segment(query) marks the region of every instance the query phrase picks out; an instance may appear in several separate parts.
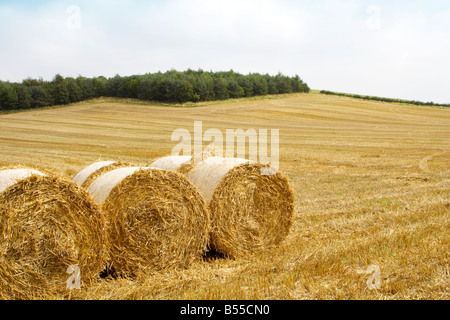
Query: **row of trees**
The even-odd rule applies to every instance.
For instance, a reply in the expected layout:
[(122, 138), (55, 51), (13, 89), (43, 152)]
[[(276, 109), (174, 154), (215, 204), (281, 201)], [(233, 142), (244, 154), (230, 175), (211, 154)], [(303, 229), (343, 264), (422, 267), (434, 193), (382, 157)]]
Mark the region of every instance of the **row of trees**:
[(45, 81), (41, 79), (27, 79), (20, 83), (0, 82), (0, 110), (8, 110), (38, 108), (47, 106), (67, 104), (104, 96), (112, 97), (131, 98), (153, 101), (168, 102), (189, 102), (207, 101), (256, 96), (271, 94), (278, 94), (310, 91), (309, 87), (299, 76), (289, 77), (280, 73), (274, 76), (255, 73), (244, 75), (233, 71), (223, 72), (206, 72), (202, 70), (195, 71), (189, 70), (182, 72), (173, 70), (163, 73), (157, 73), (122, 77), (118, 75), (111, 78), (100, 77), (88, 78), (80, 76), (76, 78), (69, 77), (65, 78), (57, 74), (52, 81)]
[(30, 109), (56, 105), (62, 105), (102, 96), (108, 79), (103, 77), (88, 79), (83, 77), (73, 78), (64, 78), (60, 75), (56, 75), (53, 80), (49, 82), (41, 79), (27, 79), (20, 83), (0, 82), (0, 110)]
[(439, 104), (432, 102), (424, 102), (412, 100), (408, 100), (389, 98), (372, 96), (362, 95), (353, 94), (341, 93), (324, 90), (320, 91), (321, 94), (334, 95), (354, 98), (366, 100), (394, 103), (401, 103), (417, 105), (422, 106), (439, 106), (450, 107), (450, 104)]

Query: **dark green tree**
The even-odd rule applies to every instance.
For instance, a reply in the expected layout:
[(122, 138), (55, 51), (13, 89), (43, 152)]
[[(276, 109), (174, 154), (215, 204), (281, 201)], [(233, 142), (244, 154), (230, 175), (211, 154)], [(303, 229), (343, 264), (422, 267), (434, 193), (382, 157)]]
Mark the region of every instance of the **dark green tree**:
[(13, 110), (18, 108), (18, 97), (16, 92), (13, 87), (10, 83), (0, 82), (0, 110)]
[(285, 93), (293, 93), (291, 80), (289, 77), (285, 76), (280, 73), (279, 72), (275, 78), (275, 79), (277, 86), (278, 93), (282, 94)]
[(118, 88), (117, 95), (118, 97), (127, 98), (132, 98), (132, 92), (131, 92), (133, 88), (133, 77), (122, 77), (121, 76), (120, 81)]
[(108, 81), (105, 77), (101, 76), (92, 79), (95, 92), (95, 97), (99, 97), (107, 95), (107, 85)]
[(113, 97), (117, 97), (118, 95), (119, 87), (121, 84), (122, 80), (120, 76), (118, 75), (115, 76), (115, 77), (108, 79), (108, 81), (106, 91), (108, 96)]
[(126, 98), (137, 98), (139, 85), (140, 80), (138, 76), (130, 76), (132, 77), (127, 77), (125, 81), (125, 91), (124, 93)]
[(210, 101), (215, 99), (214, 88), (214, 83), (213, 79), (210, 74), (205, 73), (201, 72), (198, 76), (195, 83), (194, 90), (197, 95), (198, 95), (200, 100), (203, 101)]
[(244, 95), (245, 97), (249, 97), (253, 96), (253, 86), (251, 81), (248, 76), (240, 75), (237, 76), (237, 81), (239, 85), (244, 91)]
[(230, 78), (228, 81), (227, 85), (229, 97), (232, 98), (239, 98), (244, 96), (244, 89), (241, 87), (239, 85), (236, 79)]
[(264, 77), (266, 81), (268, 89), (268, 94), (274, 95), (279, 93), (278, 92), (277, 85), (275, 79), (271, 76), (267, 74), (263, 76)]
[(214, 88), (215, 98), (218, 100), (223, 100), (228, 98), (228, 84), (226, 80), (221, 76), (214, 78)]
[(139, 82), (139, 85), (137, 89), (138, 93), (138, 99), (145, 100), (152, 100), (152, 94), (151, 89), (152, 83), (150, 74), (146, 74), (141, 77), (141, 78)]
[(57, 74), (53, 80), (50, 85), (52, 89), (51, 90), (52, 101), (54, 105), (62, 105), (70, 103), (69, 91), (68, 90), (66, 85), (65, 80), (62, 76)]
[(192, 74), (188, 74), (179, 72), (175, 72), (172, 70), (166, 74), (167, 79), (166, 88), (166, 100), (172, 102), (179, 102), (181, 103), (194, 100), (194, 91), (195, 79), (190, 77)]
[(167, 101), (167, 94), (169, 86), (169, 81), (168, 77), (164, 74), (160, 72), (157, 73), (151, 76), (150, 83), (150, 87), (149, 91), (152, 98), (151, 100), (160, 101)]
[(28, 89), (31, 99), (31, 108), (39, 108), (51, 105), (50, 99), (48, 95), (46, 90), (41, 86), (32, 86), (28, 88)]
[(18, 98), (17, 107), (19, 109), (29, 109), (31, 106), (31, 97), (30, 95), (27, 87), (23, 85), (16, 83), (11, 84), (16, 92)]
[(248, 75), (252, 85), (252, 92), (254, 96), (267, 95), (268, 93), (268, 86), (266, 81), (264, 77), (259, 74)]
[(42, 79), (43, 78), (37, 79), (28, 78), (22, 81), (22, 85), (27, 86), (25, 87), (40, 86), (45, 87), (48, 83)]
[(71, 103), (77, 102), (81, 101), (83, 97), (81, 88), (79, 86), (76, 80), (72, 78), (66, 78), (65, 80), (67, 89), (69, 93), (69, 99)]
[(91, 78), (84, 78), (81, 85), (82, 99), (85, 100), (92, 99), (96, 97), (96, 92), (93, 79)]
[(309, 88), (299, 76), (289, 77), (279, 73), (275, 76), (263, 75), (256, 73), (244, 75), (233, 70), (217, 72), (188, 69), (182, 73), (172, 69), (164, 73), (158, 72), (122, 77), (118, 75), (112, 78), (99, 77), (89, 78), (80, 76), (76, 78), (65, 78), (58, 74), (49, 82), (39, 79), (25, 79), (22, 84), (1, 82), (1, 108), (34, 108), (57, 104), (65, 104), (94, 98), (102, 96), (119, 97), (168, 102), (179, 102), (215, 100), (220, 100), (231, 98), (249, 97), (259, 95), (299, 92), (309, 92)]

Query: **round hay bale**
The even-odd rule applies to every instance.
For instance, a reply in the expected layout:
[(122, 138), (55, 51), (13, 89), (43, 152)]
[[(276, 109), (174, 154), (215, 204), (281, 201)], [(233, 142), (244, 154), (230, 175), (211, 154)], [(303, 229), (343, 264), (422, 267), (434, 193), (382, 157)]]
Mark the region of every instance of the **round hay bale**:
[(70, 276), (67, 272), (69, 267), (78, 266), (81, 287), (88, 285), (98, 279), (107, 262), (108, 250), (104, 217), (99, 208), (86, 191), (68, 179), (58, 177), (30, 169), (8, 169), (0, 171), (0, 297), (6, 299), (19, 299), (42, 298), (68, 292), (67, 283)]
[(103, 174), (112, 170), (125, 167), (131, 167), (132, 165), (128, 163), (120, 161), (100, 161), (102, 162), (97, 162), (90, 165), (85, 168), (78, 173), (72, 180), (84, 188), (86, 188), (96, 179)]
[(175, 172), (152, 168), (128, 167), (114, 170), (104, 174), (94, 181), (88, 188), (95, 201), (102, 207), (108, 222), (108, 233), (111, 244), (111, 263), (110, 267), (116, 274), (124, 276), (134, 276), (140, 272), (148, 272), (159, 271), (170, 268), (184, 268), (201, 258), (207, 248), (210, 226), (209, 214), (204, 200), (194, 185), (189, 182), (187, 178)]
[(208, 204), (212, 224), (210, 248), (230, 258), (242, 257), (252, 253), (273, 247), (279, 244), (288, 234), (292, 223), (294, 207), (294, 197), (287, 178), (267, 165), (257, 164), (244, 159), (238, 159), (215, 157), (210, 157), (196, 165), (187, 175), (189, 179), (198, 189)]
[(151, 164), (150, 167), (165, 170), (175, 171), (183, 174), (187, 174), (194, 166), (192, 163), (192, 156), (169, 156), (158, 159)]
[(80, 185), (82, 185), (93, 173), (102, 168), (109, 165), (114, 164), (114, 161), (99, 161), (101, 162), (96, 162), (86, 167), (79, 172), (78, 173), (72, 180), (76, 183)]
[(195, 164), (214, 156), (218, 156), (218, 151), (214, 145), (208, 145), (203, 151), (198, 153), (193, 156), (168, 156), (160, 158), (153, 162), (150, 167), (166, 170), (175, 171), (180, 173), (186, 175), (194, 168)]

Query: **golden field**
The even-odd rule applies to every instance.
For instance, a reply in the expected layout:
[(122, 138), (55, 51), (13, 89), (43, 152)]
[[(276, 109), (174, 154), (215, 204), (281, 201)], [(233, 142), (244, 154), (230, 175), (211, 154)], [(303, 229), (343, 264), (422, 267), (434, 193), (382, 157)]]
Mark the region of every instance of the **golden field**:
[[(61, 299), (450, 299), (450, 109), (375, 102), (327, 95), (309, 93), (183, 106), (150, 105), (142, 102), (113, 99), (99, 99), (62, 107), (0, 115), (0, 166), (24, 165), (47, 170), (71, 178), (84, 167), (98, 160), (121, 160), (141, 165), (149, 164), (156, 158), (168, 155), (177, 143), (171, 141), (171, 133), (178, 128), (188, 129), (193, 135), (194, 121), (203, 121), (203, 131), (214, 127), (225, 133), (225, 129), (280, 129), (280, 169), (289, 179), (295, 194), (295, 216), (290, 235), (279, 247), (271, 251), (237, 260), (217, 259), (204, 260), (188, 269), (140, 276), (136, 279), (103, 279), (93, 286), (67, 292), (65, 296), (49, 297)], [(371, 289), (366, 285), (371, 274), (366, 272), (371, 264), (380, 267), (380, 289)]]

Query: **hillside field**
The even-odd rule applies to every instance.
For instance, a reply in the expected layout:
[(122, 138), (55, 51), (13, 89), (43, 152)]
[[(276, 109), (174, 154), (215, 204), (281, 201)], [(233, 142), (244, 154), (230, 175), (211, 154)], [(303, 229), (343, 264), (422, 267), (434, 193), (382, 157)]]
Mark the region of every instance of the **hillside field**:
[[(295, 218), (289, 237), (275, 250), (237, 260), (220, 259), (206, 260), (186, 270), (176, 270), (150, 275), (142, 275), (137, 279), (101, 280), (96, 286), (70, 291), (60, 299), (351, 299), (450, 299), (450, 109), (359, 100), (345, 97), (323, 95), (314, 92), (307, 94), (297, 94), (251, 99), (183, 106), (150, 105), (141, 102), (102, 98), (68, 106), (0, 115), (0, 166), (24, 165), (47, 170), (71, 178), (84, 167), (98, 160), (122, 160), (145, 166), (157, 158), (168, 155), (177, 143), (171, 141), (172, 131), (181, 128), (194, 132), (194, 121), (202, 121), (204, 131), (214, 127), (225, 133), (225, 129), (280, 129), (280, 170), (288, 177), (295, 194)], [(380, 269), (380, 289), (372, 289), (366, 284), (373, 274), (366, 271), (374, 264)]]

